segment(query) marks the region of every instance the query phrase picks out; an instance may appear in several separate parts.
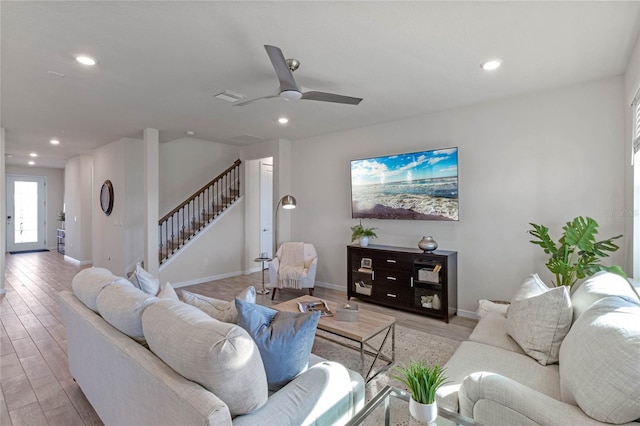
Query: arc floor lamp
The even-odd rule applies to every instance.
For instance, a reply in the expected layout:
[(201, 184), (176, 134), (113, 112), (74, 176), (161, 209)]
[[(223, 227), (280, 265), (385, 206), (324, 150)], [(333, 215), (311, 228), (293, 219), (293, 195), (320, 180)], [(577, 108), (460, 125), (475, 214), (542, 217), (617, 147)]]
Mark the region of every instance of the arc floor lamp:
[(284, 195), (279, 201), (277, 205), (275, 210), (274, 231), (274, 240), (273, 257), (275, 257), (278, 245), (278, 211), (281, 204), (283, 209), (295, 209), (297, 203), (295, 198), (291, 195)]

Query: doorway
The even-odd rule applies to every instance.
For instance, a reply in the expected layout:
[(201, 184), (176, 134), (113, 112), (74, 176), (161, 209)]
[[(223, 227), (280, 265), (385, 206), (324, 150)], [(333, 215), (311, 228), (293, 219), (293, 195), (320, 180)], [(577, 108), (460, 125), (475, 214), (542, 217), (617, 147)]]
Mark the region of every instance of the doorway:
[(45, 190), (47, 177), (7, 175), (6, 186), (6, 209), (7, 213), (6, 232), (6, 250), (10, 252), (44, 249), (46, 245), (46, 194)]
[(273, 244), (273, 167), (271, 158), (259, 160), (259, 180), (260, 192), (259, 196), (260, 210), (260, 255), (267, 253), (266, 257), (273, 258), (272, 248)]

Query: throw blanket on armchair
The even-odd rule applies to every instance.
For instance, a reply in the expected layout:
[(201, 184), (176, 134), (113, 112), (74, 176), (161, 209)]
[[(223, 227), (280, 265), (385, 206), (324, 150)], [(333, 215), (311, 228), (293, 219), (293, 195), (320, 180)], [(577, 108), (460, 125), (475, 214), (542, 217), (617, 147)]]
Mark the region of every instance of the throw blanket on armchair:
[(288, 287), (290, 288), (301, 289), (301, 280), (304, 276), (304, 242), (287, 242), (282, 245), (281, 249), (280, 262), (278, 270), (278, 288)]

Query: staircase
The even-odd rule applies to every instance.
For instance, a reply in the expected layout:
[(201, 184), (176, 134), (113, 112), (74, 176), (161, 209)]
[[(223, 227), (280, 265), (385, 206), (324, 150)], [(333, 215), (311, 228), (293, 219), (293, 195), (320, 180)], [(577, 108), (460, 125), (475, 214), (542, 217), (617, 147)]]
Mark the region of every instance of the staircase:
[(238, 159), (226, 170), (174, 209), (159, 220), (159, 259), (160, 265), (174, 254), (240, 197), (240, 167), (241, 161)]

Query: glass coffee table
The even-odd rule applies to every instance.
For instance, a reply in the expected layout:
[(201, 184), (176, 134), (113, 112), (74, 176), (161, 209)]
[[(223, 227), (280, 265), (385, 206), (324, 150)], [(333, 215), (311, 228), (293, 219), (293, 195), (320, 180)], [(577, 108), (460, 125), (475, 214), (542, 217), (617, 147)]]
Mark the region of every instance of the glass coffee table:
[[(363, 409), (356, 414), (346, 425), (348, 426), (363, 425), (417, 425), (426, 424), (420, 422), (413, 418), (409, 412), (409, 403), (410, 393), (395, 388), (391, 386), (386, 386), (365, 405)], [(480, 424), (470, 419), (438, 406), (438, 416), (437, 420), (429, 425), (445, 426), (481, 426)]]

